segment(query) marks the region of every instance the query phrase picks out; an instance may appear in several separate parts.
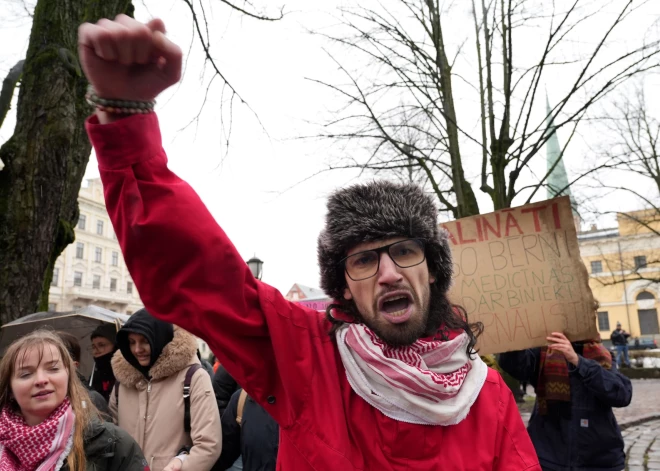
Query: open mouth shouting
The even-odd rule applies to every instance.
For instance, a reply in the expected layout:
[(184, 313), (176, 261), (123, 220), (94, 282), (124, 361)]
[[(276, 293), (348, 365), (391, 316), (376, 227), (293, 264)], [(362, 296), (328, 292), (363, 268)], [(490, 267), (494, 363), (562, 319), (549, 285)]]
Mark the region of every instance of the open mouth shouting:
[(378, 302), (378, 309), (380, 316), (384, 318), (391, 323), (397, 324), (405, 322), (411, 317), (413, 309), (413, 300), (411, 295), (406, 291), (399, 290), (387, 293), (380, 298)]

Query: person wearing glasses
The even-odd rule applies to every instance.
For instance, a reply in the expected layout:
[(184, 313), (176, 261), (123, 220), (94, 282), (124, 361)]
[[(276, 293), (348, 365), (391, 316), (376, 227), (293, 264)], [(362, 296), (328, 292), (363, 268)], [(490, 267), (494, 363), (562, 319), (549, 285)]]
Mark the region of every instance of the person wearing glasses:
[[(473, 348), (482, 326), (469, 324), (464, 311), (452, 305), (446, 296), (452, 277), (452, 261), (446, 233), (438, 228), (435, 202), (420, 187), (380, 181), (343, 188), (329, 197), (325, 227), (317, 240), (322, 289), (335, 300), (325, 315), (290, 302), (275, 289), (254, 278), (242, 257), (190, 186), (169, 170), (154, 109), (155, 96), (180, 80), (182, 51), (166, 37), (163, 21), (153, 20), (145, 25), (121, 14), (117, 19), (82, 25), (79, 30), (80, 61), (91, 86), (87, 99), (97, 110), (87, 122), (87, 131), (96, 151), (108, 209), (128, 266), (146, 308), (157, 318), (179, 325), (206, 341), (228, 372), (280, 426), (278, 470), (401, 470), (540, 471), (538, 460), (511, 393), (499, 374), (487, 368)], [(294, 236), (296, 226), (283, 224), (275, 230)]]

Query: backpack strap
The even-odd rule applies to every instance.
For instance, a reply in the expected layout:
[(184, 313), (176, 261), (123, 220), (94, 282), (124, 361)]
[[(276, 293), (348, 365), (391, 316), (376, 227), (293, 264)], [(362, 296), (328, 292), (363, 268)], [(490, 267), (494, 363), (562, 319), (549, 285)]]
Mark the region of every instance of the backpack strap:
[(184, 407), (184, 429), (187, 434), (189, 434), (191, 430), (190, 402), (191, 386), (192, 377), (196, 371), (203, 367), (199, 364), (192, 364), (188, 369), (185, 377), (183, 389)]
[(242, 425), (242, 421), (244, 408), (246, 400), (248, 395), (246, 391), (242, 389), (239, 395), (238, 403), (237, 408), (236, 422), (238, 423), (240, 428)]

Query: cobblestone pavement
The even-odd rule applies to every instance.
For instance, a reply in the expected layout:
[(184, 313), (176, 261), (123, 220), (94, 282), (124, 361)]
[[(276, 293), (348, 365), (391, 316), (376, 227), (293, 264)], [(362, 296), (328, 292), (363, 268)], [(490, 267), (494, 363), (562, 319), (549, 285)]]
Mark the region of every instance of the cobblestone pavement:
[(632, 380), (633, 388), (633, 397), (632, 402), (627, 408), (613, 409), (618, 422), (621, 424), (639, 419), (652, 414), (660, 414), (660, 379), (647, 379), (645, 380)]
[[(619, 424), (623, 425), (627, 423), (635, 421), (654, 414), (660, 415), (660, 380), (656, 379), (649, 379), (645, 380), (632, 380), (633, 388), (633, 398), (631, 403), (628, 407), (614, 409), (614, 413)], [(521, 415), (525, 424), (528, 422), (530, 414), (522, 412)], [(533, 391), (530, 385), (528, 389), (528, 393)]]
[(626, 471), (651, 471), (660, 470), (660, 420), (655, 420), (625, 429), (623, 433), (627, 458), (627, 464)]

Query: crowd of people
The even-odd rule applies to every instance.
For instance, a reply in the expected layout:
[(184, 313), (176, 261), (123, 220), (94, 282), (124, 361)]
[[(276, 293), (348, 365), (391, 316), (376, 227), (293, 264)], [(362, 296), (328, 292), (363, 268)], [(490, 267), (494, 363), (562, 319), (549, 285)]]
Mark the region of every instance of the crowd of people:
[[(527, 431), (511, 392), (497, 372), (487, 367), (474, 349), (484, 326), (468, 322), (465, 312), (446, 298), (452, 276), (451, 253), (445, 233), (439, 229), (434, 201), (416, 185), (372, 182), (338, 190), (329, 198), (325, 226), (317, 242), (322, 289), (335, 301), (323, 314), (285, 300), (279, 292), (255, 279), (233, 245), (192, 189), (168, 169), (152, 100), (180, 79), (182, 51), (166, 37), (163, 23), (156, 19), (145, 25), (124, 15), (79, 28), (80, 62), (93, 89), (87, 97), (97, 110), (87, 123), (87, 132), (96, 150), (109, 213), (128, 266), (146, 308), (135, 313), (118, 331), (112, 326), (100, 326), (91, 336), (95, 368), (89, 380), (77, 373), (81, 347), (72, 335), (39, 330), (12, 343), (0, 364), (0, 470), (216, 471), (221, 469), (266, 470), (361, 470), (623, 471), (625, 464), (622, 436), (611, 409), (630, 404), (633, 387), (598, 339), (572, 343), (560, 331), (548, 335), (547, 347), (501, 354), (498, 359), (503, 370), (536, 388), (536, 403)], [(213, 373), (202, 366), (193, 334), (207, 341), (218, 360)]]

